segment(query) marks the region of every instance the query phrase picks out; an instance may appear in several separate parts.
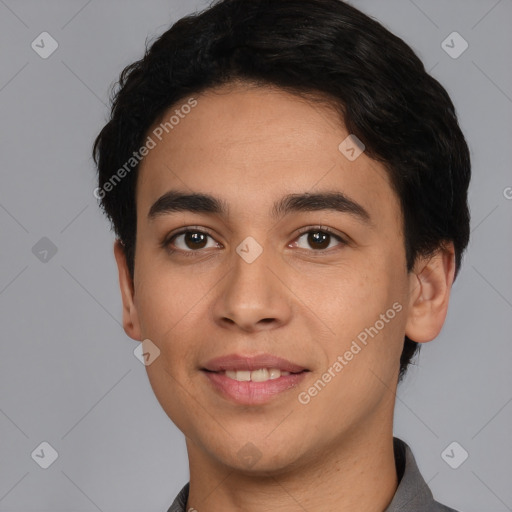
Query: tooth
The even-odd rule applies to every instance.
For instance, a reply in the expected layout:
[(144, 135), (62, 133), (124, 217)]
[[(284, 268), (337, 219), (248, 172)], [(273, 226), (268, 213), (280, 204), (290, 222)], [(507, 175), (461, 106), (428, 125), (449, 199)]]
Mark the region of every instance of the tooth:
[(252, 371), (250, 375), (251, 381), (258, 382), (267, 381), (269, 378), (269, 373), (267, 369), (263, 368), (264, 369), (260, 369)]
[(274, 368), (266, 369), (268, 368), (263, 368), (251, 371), (245, 370), (226, 370), (225, 373), (226, 377), (239, 381), (245, 381), (264, 382), (268, 380), (274, 380), (284, 376), (290, 375), (290, 372), (286, 371), (281, 371), (280, 369)]
[(249, 371), (241, 371), (237, 370), (236, 373), (236, 380), (241, 381), (250, 381), (251, 379), (251, 372)]
[(274, 368), (269, 370), (269, 376), (270, 380), (273, 380), (279, 378), (281, 375), (282, 374), (280, 370)]

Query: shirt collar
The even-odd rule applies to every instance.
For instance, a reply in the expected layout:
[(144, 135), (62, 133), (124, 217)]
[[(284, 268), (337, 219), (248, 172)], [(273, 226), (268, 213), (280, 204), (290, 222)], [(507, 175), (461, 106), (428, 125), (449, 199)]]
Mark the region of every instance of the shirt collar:
[[(403, 512), (413, 510), (416, 512), (456, 512), (435, 502), (432, 494), (427, 484), (421, 475), (411, 450), (409, 446), (403, 441), (398, 438), (394, 437), (393, 441), (396, 469), (399, 480), (399, 484), (391, 502), (384, 512)], [(189, 491), (189, 482), (181, 490), (170, 507), (167, 512), (186, 512), (186, 507)]]
[(416, 512), (428, 512), (436, 510), (433, 496), (428, 486), (422, 476), (409, 446), (403, 441), (398, 438), (394, 437), (393, 442), (396, 468), (399, 479), (399, 484), (390, 505), (386, 508), (384, 512), (394, 512), (414, 510)]

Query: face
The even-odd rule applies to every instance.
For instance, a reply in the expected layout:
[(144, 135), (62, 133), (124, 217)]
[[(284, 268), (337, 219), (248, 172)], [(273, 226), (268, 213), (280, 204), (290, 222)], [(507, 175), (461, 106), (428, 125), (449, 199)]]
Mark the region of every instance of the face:
[[(399, 202), (383, 167), (363, 153), (355, 159), (357, 148), (350, 140), (339, 146), (349, 135), (337, 114), (324, 105), (306, 101), (277, 89), (231, 85), (196, 96), (197, 104), (167, 132), (148, 132), (157, 143), (141, 164), (137, 186), (137, 239), (133, 289), (129, 287), (121, 252), (117, 251), (125, 311), (125, 330), (137, 340), (150, 340), (161, 352), (146, 368), (154, 393), (171, 420), (186, 434), (189, 450), (213, 463), (249, 471), (278, 471), (314, 462), (320, 453), (391, 425), (395, 391), (403, 340), (422, 286), (407, 273)], [(163, 117), (168, 120), (180, 104)]]

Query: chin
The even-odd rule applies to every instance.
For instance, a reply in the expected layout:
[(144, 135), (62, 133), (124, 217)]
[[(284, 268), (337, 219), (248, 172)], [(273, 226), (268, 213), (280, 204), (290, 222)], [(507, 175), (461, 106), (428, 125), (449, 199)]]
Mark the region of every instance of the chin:
[(223, 454), (218, 451), (213, 451), (215, 458), (226, 467), (239, 473), (254, 477), (267, 477), (271, 475), (275, 475), (284, 474), (301, 466), (300, 460), (303, 458), (297, 447), (289, 445), (283, 448), (283, 444), (281, 441), (276, 443), (266, 443), (264, 447), (247, 440), (238, 450), (232, 450), (233, 446), (237, 446), (241, 443), (232, 443), (226, 448), (228, 452), (222, 450)]

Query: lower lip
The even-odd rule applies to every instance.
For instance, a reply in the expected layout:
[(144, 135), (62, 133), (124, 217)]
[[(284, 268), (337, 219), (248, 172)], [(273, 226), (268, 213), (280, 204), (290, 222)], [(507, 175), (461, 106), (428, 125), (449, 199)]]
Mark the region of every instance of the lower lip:
[(239, 381), (229, 378), (223, 373), (219, 373), (204, 371), (203, 372), (215, 389), (221, 393), (224, 397), (230, 399), (238, 404), (247, 405), (263, 404), (268, 402), (278, 395), (297, 386), (305, 377), (306, 371), (299, 373), (282, 376), (276, 379), (268, 380), (263, 382), (243, 381)]

